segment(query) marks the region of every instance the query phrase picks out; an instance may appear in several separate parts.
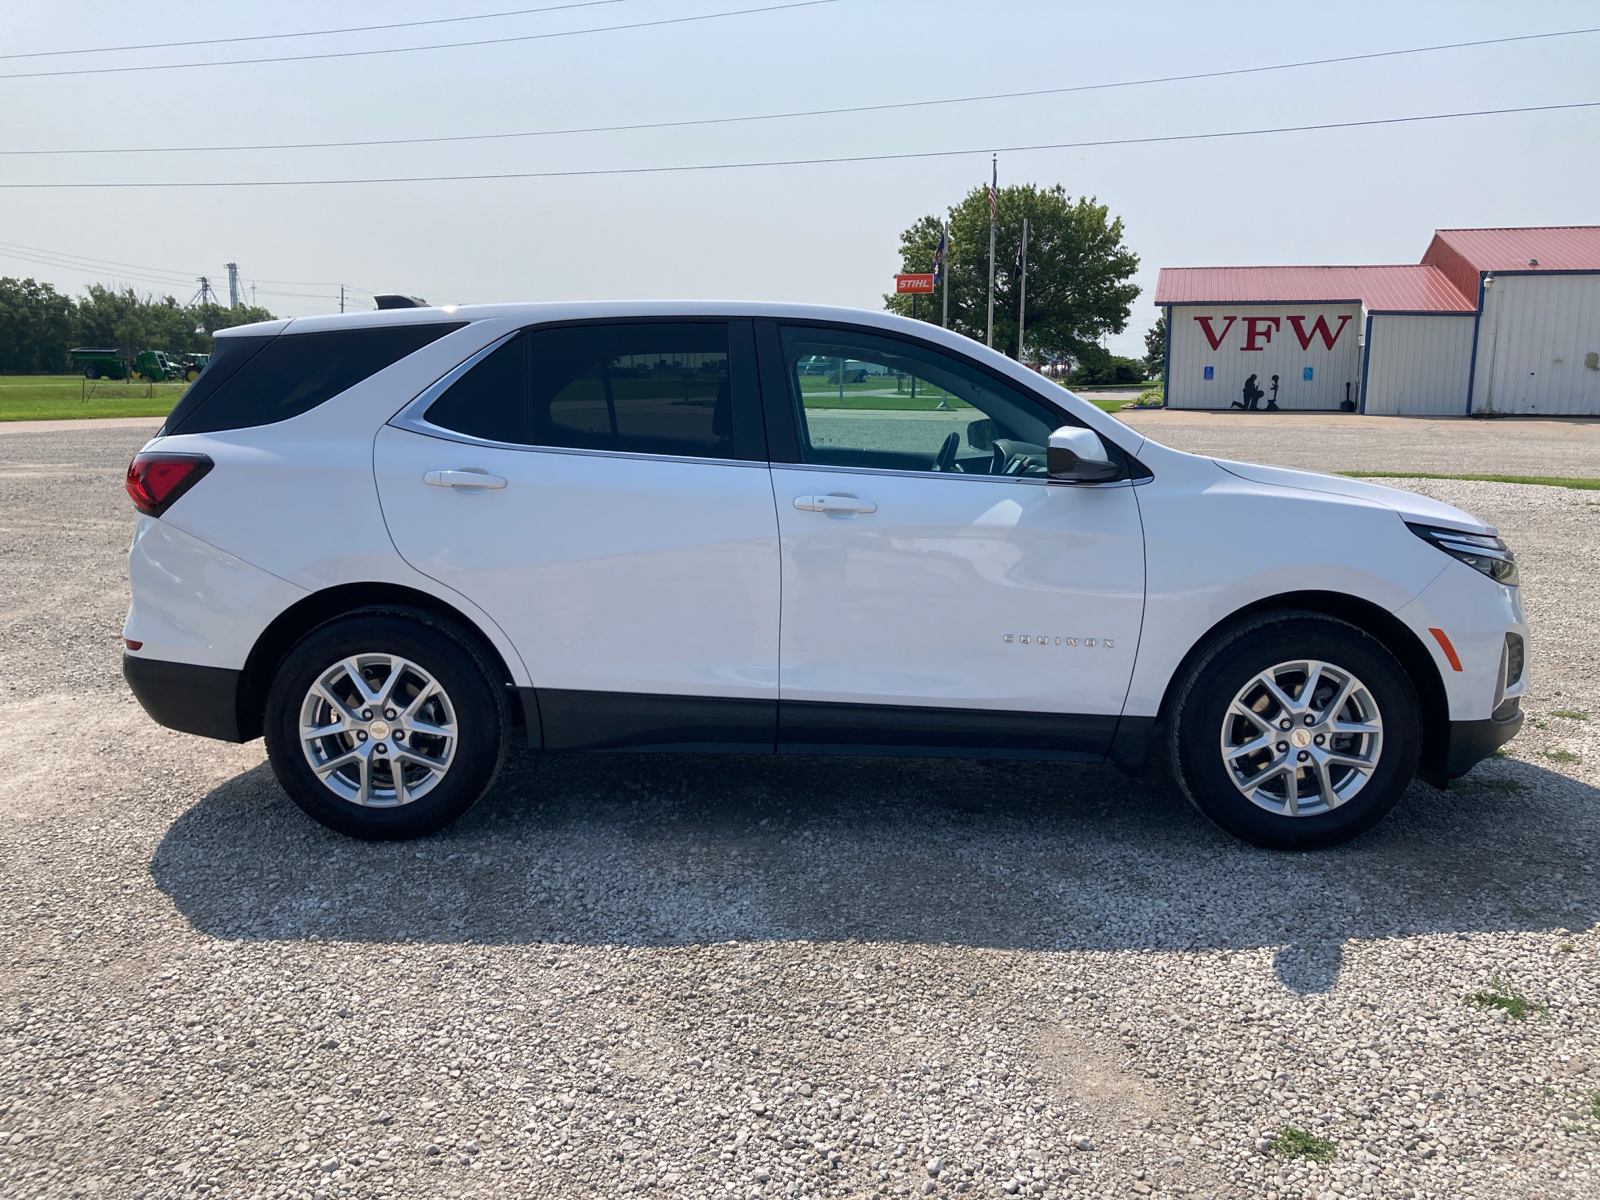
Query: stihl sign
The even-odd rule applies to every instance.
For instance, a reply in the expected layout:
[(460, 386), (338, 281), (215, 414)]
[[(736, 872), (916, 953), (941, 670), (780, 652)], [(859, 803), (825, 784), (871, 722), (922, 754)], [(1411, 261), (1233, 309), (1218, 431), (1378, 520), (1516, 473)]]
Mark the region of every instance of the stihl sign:
[[(1264, 351), (1275, 335), (1281, 333), (1283, 322), (1287, 321), (1302, 351), (1308, 351), (1315, 340), (1320, 339), (1326, 349), (1333, 350), (1351, 316), (1347, 314), (1338, 317), (1337, 328), (1330, 328), (1326, 317), (1318, 315), (1308, 331), (1305, 325), (1306, 317), (1302, 315), (1289, 315), (1285, 317), (1250, 316), (1243, 318), (1243, 343), (1238, 348), (1242, 352)], [(1212, 351), (1219, 350), (1239, 317), (1228, 315), (1223, 317), (1199, 316), (1193, 318), (1201, 327)], [(1213, 326), (1214, 319), (1223, 322), (1220, 330)]]
[(930, 294), (934, 292), (934, 274), (900, 274), (896, 276), (896, 294)]

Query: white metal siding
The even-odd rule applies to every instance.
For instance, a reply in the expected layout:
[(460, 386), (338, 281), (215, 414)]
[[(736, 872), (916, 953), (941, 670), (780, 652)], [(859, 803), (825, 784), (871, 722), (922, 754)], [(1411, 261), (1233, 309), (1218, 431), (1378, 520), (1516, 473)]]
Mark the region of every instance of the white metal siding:
[(1600, 370), (1586, 368), (1585, 354), (1600, 353), (1600, 274), (1542, 275), (1497, 275), (1485, 292), (1484, 311), (1480, 324), (1473, 401), (1473, 411), (1549, 415), (1600, 415)]
[[(1336, 410), (1346, 396), (1346, 382), (1352, 399), (1357, 398), (1362, 313), (1359, 306), (1344, 304), (1227, 304), (1211, 306), (1173, 306), (1170, 323), (1171, 348), (1166, 403), (1173, 408), (1224, 409), (1241, 400), (1247, 378), (1254, 373), (1257, 385), (1267, 396), (1258, 405), (1264, 409), (1271, 396), (1271, 376), (1279, 375), (1279, 408)], [(1247, 350), (1251, 317), (1256, 319), (1258, 332), (1271, 328), (1265, 321), (1277, 320), (1269, 338), (1257, 336), (1255, 350)], [(1298, 317), (1310, 343), (1303, 349), (1289, 316)], [(1209, 318), (1211, 332), (1221, 340), (1214, 351), (1200, 318)], [(1319, 316), (1334, 343), (1330, 350), (1315, 325)], [(1213, 380), (1204, 379), (1205, 367), (1214, 367)], [(1306, 367), (1314, 371), (1310, 382), (1302, 378)]]
[(1372, 320), (1365, 387), (1365, 412), (1370, 415), (1466, 415), (1474, 322), (1473, 315), (1374, 315)]

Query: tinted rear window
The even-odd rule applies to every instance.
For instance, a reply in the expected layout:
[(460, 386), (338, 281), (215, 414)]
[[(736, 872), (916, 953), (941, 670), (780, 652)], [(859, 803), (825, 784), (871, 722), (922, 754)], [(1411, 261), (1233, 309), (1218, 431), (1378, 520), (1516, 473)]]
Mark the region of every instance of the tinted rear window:
[(518, 334), (482, 360), (447, 389), (427, 410), (424, 419), (441, 428), (493, 441), (520, 444), (528, 443), (528, 422), (526, 354), (527, 334)]
[(210, 396), (251, 358), (271, 341), (275, 335), (225, 337), (216, 339), (214, 352), (200, 375), (182, 396), (169, 415), (164, 427), (165, 432), (173, 432)]
[[(464, 324), (459, 322), (352, 329), (276, 336), (240, 361), (226, 378), (220, 380), (185, 413), (187, 395), (168, 421), (168, 434), (203, 433), (265, 425), (300, 415)], [(215, 365), (214, 360), (193, 387), (199, 390)], [(221, 339), (222, 346), (235, 339)]]

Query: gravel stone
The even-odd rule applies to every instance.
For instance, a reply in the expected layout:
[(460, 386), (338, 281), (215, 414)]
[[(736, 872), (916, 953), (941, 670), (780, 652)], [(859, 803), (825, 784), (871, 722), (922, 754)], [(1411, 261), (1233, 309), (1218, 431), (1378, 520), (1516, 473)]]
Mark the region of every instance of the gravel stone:
[[(1355, 843), (1311, 856), (1269, 854), (1232, 842), (1191, 811), (1168, 784), (1090, 766), (948, 760), (516, 755), (494, 793), (449, 831), (413, 844), (357, 844), (307, 822), (275, 785), (258, 745), (224, 746), (154, 727), (128, 694), (116, 661), (130, 520), (120, 476), (143, 431), (84, 428), (0, 435), (0, 663), (0, 966), (0, 1194), (9, 1197), (649, 1197), (1158, 1196), (1262, 1198), (1596, 1197), (1600, 1126), (1600, 696), (1591, 649), (1600, 609), (1600, 495), (1560, 489), (1425, 480), (1408, 484), (1494, 521), (1519, 553), (1534, 642), (1527, 731), (1445, 793), (1415, 784), (1391, 818)], [(1335, 1145), (1331, 1162), (1282, 1158), (1272, 1145), (1288, 1125)], [(1521, 1020), (1471, 998), (1498, 990), (1534, 1005)], [(1444, 455), (1465, 423), (1424, 422)], [(1462, 444), (1475, 470), (1499, 470), (1482, 443)], [(1242, 426), (1230, 454), (1264, 458)]]

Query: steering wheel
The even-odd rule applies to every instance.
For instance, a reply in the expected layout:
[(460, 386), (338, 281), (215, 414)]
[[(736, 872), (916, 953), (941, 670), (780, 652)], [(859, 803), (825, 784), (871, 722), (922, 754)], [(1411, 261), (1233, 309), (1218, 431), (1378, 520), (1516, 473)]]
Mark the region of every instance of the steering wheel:
[(961, 440), (959, 432), (953, 431), (948, 434), (936, 456), (932, 470), (942, 472), (961, 471), (955, 459)]

